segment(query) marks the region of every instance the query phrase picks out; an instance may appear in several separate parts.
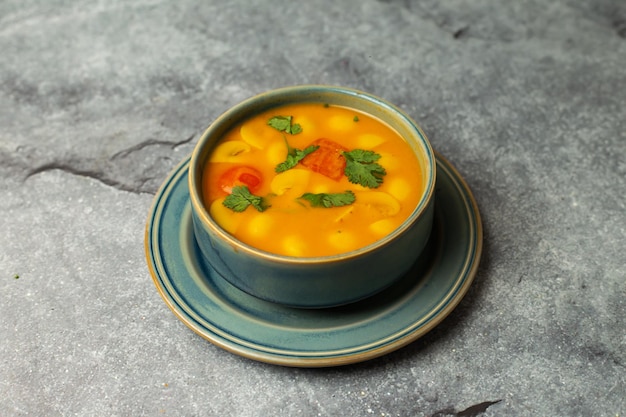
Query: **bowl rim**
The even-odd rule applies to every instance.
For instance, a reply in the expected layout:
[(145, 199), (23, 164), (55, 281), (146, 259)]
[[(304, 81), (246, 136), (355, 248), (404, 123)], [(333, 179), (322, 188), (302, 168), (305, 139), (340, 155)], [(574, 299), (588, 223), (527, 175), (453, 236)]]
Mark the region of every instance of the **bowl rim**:
[[(421, 217), (428, 208), (433, 199), (436, 180), (436, 162), (433, 149), (426, 135), (418, 124), (405, 112), (395, 105), (377, 96), (349, 87), (318, 84), (302, 84), (269, 90), (252, 96), (231, 107), (215, 119), (204, 131), (193, 149), (189, 166), (188, 181), (192, 210), (205, 228), (211, 231), (226, 243), (238, 251), (271, 261), (287, 264), (319, 264), (337, 262), (360, 257), (369, 252), (374, 252), (387, 245), (404, 232)], [(213, 142), (213, 133), (224, 125), (227, 131), (242, 120), (241, 115), (248, 117), (266, 109), (275, 108), (285, 105), (297, 103), (297, 99), (288, 100), (281, 103), (279, 97), (296, 97), (303, 94), (310, 95), (316, 93), (344, 95), (382, 107), (395, 117), (399, 123), (405, 126), (419, 138), (426, 157), (428, 178), (422, 197), (413, 211), (399, 226), (390, 233), (372, 243), (354, 250), (333, 255), (310, 257), (299, 257), (277, 254), (260, 249), (241, 241), (217, 224), (201, 200), (202, 177), (201, 157), (205, 148)], [(271, 104), (262, 110), (250, 111), (260, 103), (266, 102)], [(372, 115), (388, 124), (388, 122), (380, 117)]]

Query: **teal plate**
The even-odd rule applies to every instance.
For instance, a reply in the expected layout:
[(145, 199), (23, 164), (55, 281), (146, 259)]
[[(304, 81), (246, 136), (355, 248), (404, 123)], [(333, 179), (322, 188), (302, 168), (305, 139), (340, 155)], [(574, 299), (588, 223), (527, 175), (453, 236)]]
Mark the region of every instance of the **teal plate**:
[(435, 223), (430, 240), (411, 271), (391, 287), (367, 299), (346, 306), (324, 309), (295, 309), (260, 300), (237, 289), (216, 273), (202, 258), (193, 234), (188, 185), (188, 158), (175, 168), (156, 195), (146, 226), (145, 247), (148, 266), (157, 289), (169, 307), (179, 319), (199, 335), (216, 345), (238, 355), (264, 362), (288, 366), (307, 367), (337, 366), (364, 361), (389, 353), (421, 337), (438, 324), (455, 308), (467, 291), (476, 273), (482, 249), (482, 227), (478, 209), (470, 190), (456, 170), (441, 156), (437, 154), (437, 179), (435, 195)]

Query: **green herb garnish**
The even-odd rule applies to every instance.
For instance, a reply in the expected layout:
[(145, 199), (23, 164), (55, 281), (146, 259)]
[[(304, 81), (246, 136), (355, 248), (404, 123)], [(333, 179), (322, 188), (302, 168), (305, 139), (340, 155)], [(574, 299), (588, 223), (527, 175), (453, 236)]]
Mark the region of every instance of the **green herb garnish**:
[(377, 153), (369, 150), (357, 149), (342, 153), (346, 159), (346, 166), (344, 172), (348, 179), (351, 183), (358, 184), (370, 188), (378, 188), (383, 181), (383, 176), (386, 175), (386, 169), (376, 162), (382, 156)]
[(354, 122), (359, 122), (359, 118), (356, 114), (353, 119)]
[(16, 280), (20, 278), (21, 277), (17, 274), (15, 274), (14, 276), (14, 280), (15, 278)]
[(240, 185), (233, 187), (231, 194), (226, 197), (223, 202), (223, 205), (231, 209), (236, 212), (242, 212), (248, 208), (251, 205), (260, 212), (264, 212), (268, 207), (263, 197), (256, 196), (251, 194), (247, 186)]
[(294, 167), (305, 157), (319, 148), (319, 145), (311, 145), (303, 150), (297, 149), (290, 146), (288, 142), (285, 137), (285, 142), (288, 151), (287, 156), (285, 161), (279, 164), (275, 168), (275, 172), (280, 173), (288, 170)]
[(272, 127), (279, 131), (288, 133), (292, 135), (299, 134), (302, 130), (300, 124), (292, 124), (292, 116), (275, 116), (270, 118), (267, 124)]
[(356, 200), (355, 196), (353, 192), (349, 190), (343, 193), (304, 193), (300, 198), (309, 201), (312, 207), (322, 207), (324, 208), (339, 207), (351, 204)]

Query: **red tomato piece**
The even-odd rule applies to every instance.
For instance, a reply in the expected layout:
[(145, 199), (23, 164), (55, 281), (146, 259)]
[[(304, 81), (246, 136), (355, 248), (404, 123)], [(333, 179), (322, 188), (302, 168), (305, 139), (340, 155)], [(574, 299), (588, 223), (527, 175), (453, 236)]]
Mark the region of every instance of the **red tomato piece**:
[(302, 159), (301, 164), (312, 170), (328, 177), (334, 180), (339, 180), (344, 174), (346, 163), (343, 153), (348, 150), (341, 145), (327, 138), (319, 138), (310, 144), (319, 146), (319, 148)]
[(254, 194), (257, 190), (258, 191), (262, 183), (262, 174), (254, 168), (247, 166), (236, 166), (224, 172), (219, 179), (219, 185), (222, 190), (227, 193), (230, 194), (235, 186), (243, 185), (248, 187), (249, 191)]

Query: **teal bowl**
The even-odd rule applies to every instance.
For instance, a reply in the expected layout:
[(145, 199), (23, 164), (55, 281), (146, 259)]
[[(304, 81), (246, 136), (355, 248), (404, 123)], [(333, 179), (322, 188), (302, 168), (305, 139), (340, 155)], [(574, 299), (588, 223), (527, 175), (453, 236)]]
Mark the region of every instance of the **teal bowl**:
[[(304, 85), (277, 89), (250, 98), (235, 106), (216, 119), (201, 136), (193, 152), (189, 168), (189, 185), (194, 233), (206, 267), (211, 268), (232, 285), (253, 296), (271, 302), (298, 308), (322, 308), (338, 306), (358, 301), (375, 294), (388, 287), (401, 278), (412, 266), (426, 245), (432, 229), (436, 164), (433, 151), (426, 136), (417, 124), (399, 108), (379, 98), (363, 92), (342, 87), (315, 85)], [(245, 244), (221, 228), (211, 217), (202, 200), (202, 177), (205, 164), (215, 146), (225, 134), (237, 124), (259, 113), (273, 108), (295, 103), (320, 103), (348, 107), (371, 115), (385, 122), (397, 131), (410, 146), (418, 157), (425, 182), (424, 192), (412, 213), (398, 228), (385, 237), (365, 247), (338, 255), (302, 258), (273, 254)]]

